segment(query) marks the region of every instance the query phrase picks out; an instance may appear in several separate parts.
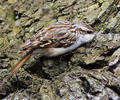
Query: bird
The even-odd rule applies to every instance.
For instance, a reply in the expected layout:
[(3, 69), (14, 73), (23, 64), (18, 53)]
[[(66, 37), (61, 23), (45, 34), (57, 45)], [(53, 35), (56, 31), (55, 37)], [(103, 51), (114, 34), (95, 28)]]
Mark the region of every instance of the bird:
[(42, 57), (53, 57), (65, 54), (66, 53), (70, 52), (76, 49), (82, 45), (83, 44), (91, 42), (95, 36), (97, 32), (89, 25), (85, 23), (79, 22), (61, 21), (57, 21), (59, 22), (54, 23), (48, 27), (42, 29), (29, 38), (20, 48), (20, 52), (21, 54), (25, 53), (25, 54), (12, 68), (10, 74), (12, 75), (17, 72), (20, 67), (32, 56), (34, 56), (38, 54)]

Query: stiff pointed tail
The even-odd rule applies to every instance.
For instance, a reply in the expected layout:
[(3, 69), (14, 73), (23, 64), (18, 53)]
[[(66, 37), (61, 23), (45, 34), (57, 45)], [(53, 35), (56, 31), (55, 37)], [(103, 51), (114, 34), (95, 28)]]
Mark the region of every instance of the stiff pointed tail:
[(28, 52), (24, 57), (23, 55), (23, 58), (18, 61), (16, 65), (12, 68), (10, 73), (11, 75), (11, 76), (16, 72), (17, 72), (20, 67), (30, 58), (33, 52), (34, 51), (32, 51)]

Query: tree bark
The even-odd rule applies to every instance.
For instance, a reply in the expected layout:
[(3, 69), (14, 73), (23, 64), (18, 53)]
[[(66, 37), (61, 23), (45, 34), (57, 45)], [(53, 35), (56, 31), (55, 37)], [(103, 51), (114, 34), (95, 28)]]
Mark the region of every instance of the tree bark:
[[(0, 65), (0, 99), (5, 100), (11, 99), (15, 100), (18, 98), (21, 100), (83, 100), (119, 100), (120, 98), (120, 44), (120, 0), (7, 0), (1, 0), (0, 3)], [(73, 22), (82, 22), (87, 23), (93, 27), (97, 31), (102, 33), (104, 35), (97, 35), (94, 40), (90, 43), (82, 46), (75, 51), (69, 54), (57, 57), (51, 58), (40, 58), (39, 55), (35, 58), (31, 58), (24, 66), (24, 68), (21, 68), (17, 74), (12, 77), (9, 77), (9, 71), (11, 68), (20, 57), (18, 53), (21, 44), (22, 44), (34, 34), (44, 27), (47, 27), (53, 23), (62, 20), (67, 20)]]

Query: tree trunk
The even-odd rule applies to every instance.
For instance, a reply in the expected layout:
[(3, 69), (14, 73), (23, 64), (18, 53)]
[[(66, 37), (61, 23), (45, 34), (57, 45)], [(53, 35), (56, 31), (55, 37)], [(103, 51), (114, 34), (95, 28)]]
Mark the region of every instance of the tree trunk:
[[(120, 0), (1, 0), (0, 3), (0, 65), (0, 99), (5, 100), (14, 99), (12, 100), (17, 100), (18, 97), (21, 100), (119, 100), (120, 98), (120, 44)], [(23, 65), (25, 66), (18, 71), (13, 77), (9, 77), (9, 71), (21, 56), (18, 53), (20, 46), (21, 45), (34, 34), (44, 27), (47, 27), (53, 23), (62, 20), (67, 20), (73, 22), (82, 22), (86, 23), (90, 25), (97, 31), (104, 35), (97, 35), (94, 40), (90, 43), (82, 46), (75, 51), (71, 53), (57, 57), (51, 58), (40, 58), (39, 55), (35, 58), (31, 58), (28, 62)]]

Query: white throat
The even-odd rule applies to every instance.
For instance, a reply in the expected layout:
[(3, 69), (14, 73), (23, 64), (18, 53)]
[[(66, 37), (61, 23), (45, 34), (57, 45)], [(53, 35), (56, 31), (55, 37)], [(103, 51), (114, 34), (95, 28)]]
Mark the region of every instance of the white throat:
[(85, 43), (87, 43), (91, 41), (92, 41), (93, 37), (94, 39), (95, 34), (91, 34), (81, 35), (81, 33), (79, 37), (74, 44), (69, 47), (66, 48), (68, 51), (73, 50), (77, 48), (81, 45)]

